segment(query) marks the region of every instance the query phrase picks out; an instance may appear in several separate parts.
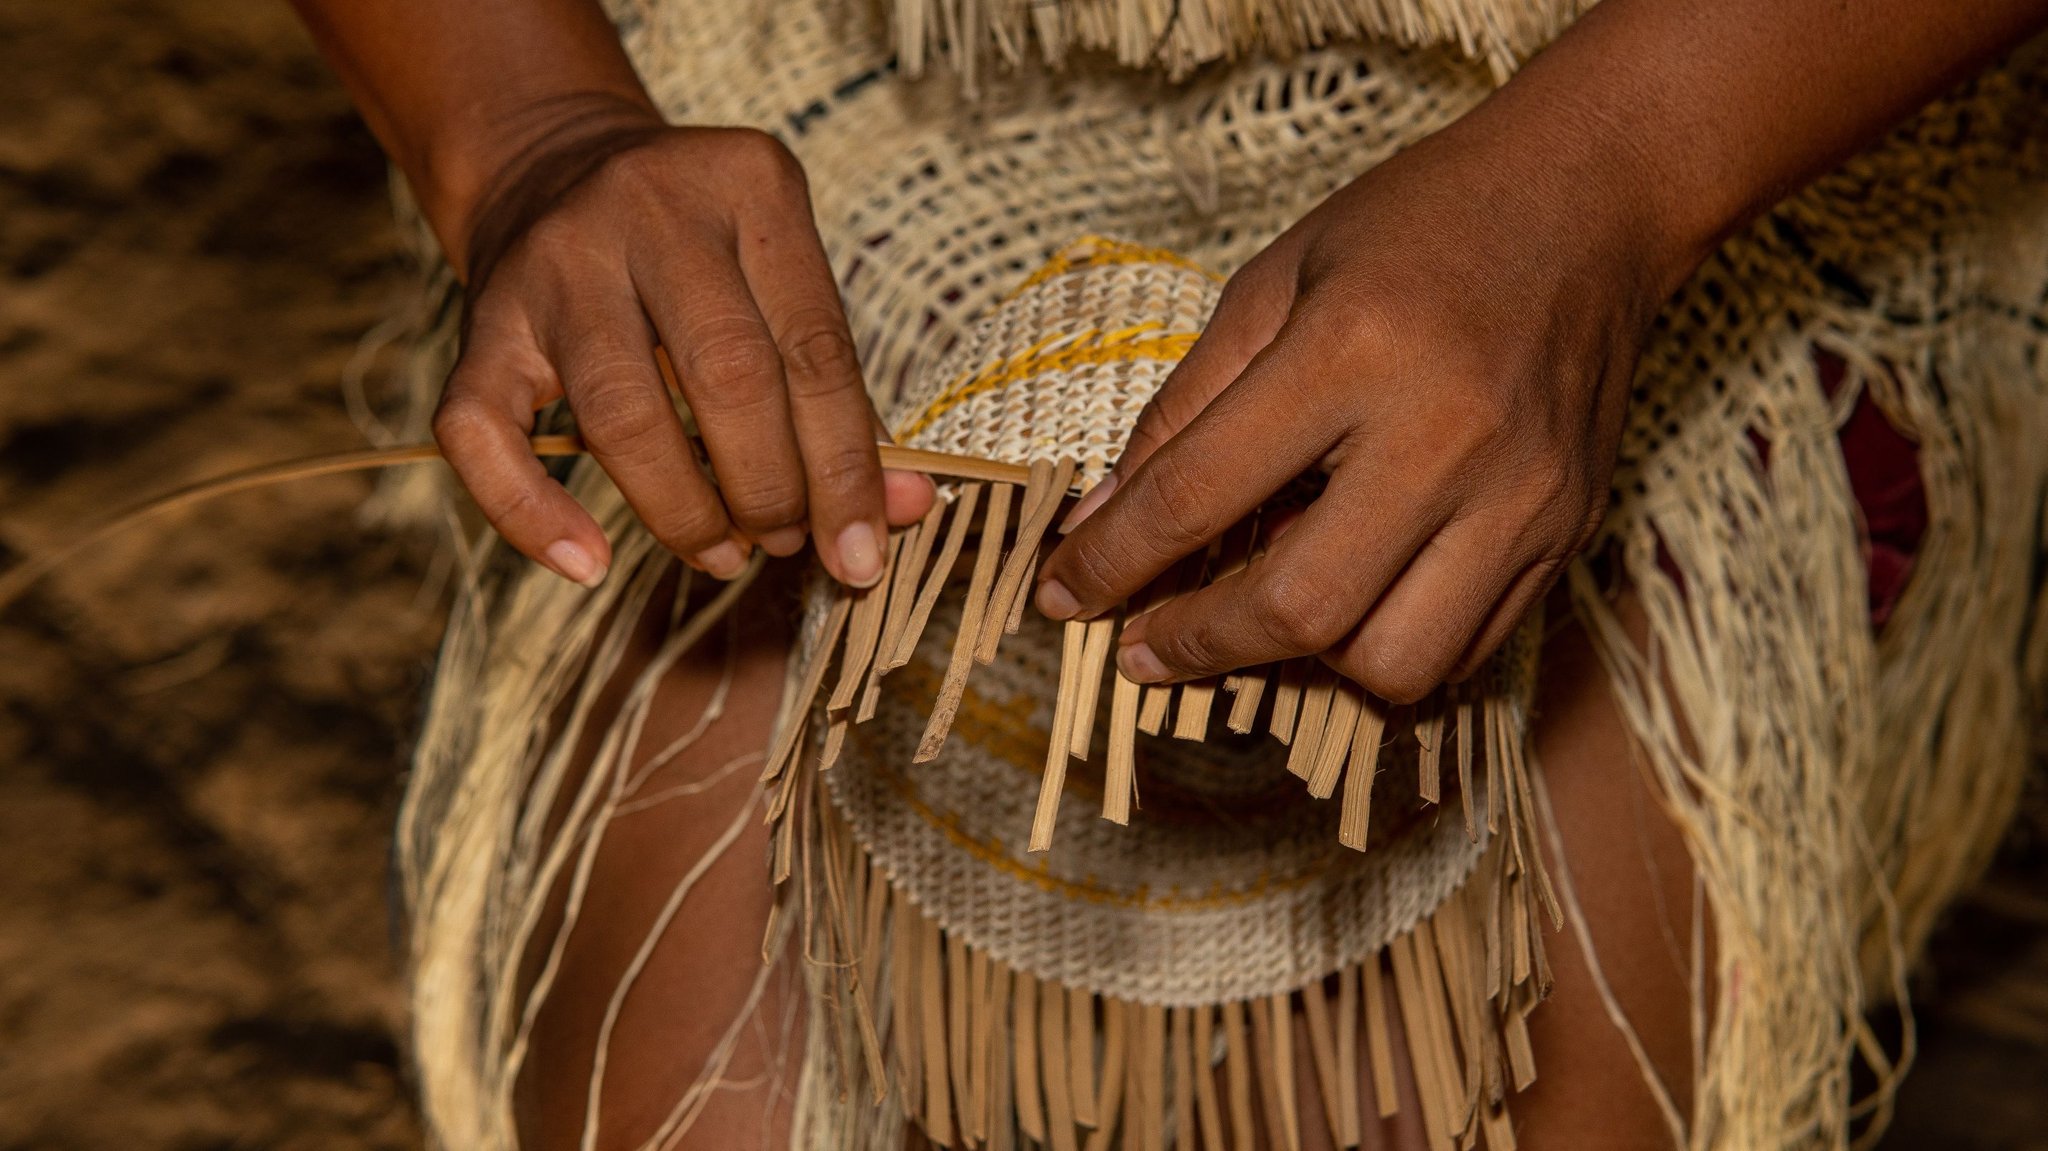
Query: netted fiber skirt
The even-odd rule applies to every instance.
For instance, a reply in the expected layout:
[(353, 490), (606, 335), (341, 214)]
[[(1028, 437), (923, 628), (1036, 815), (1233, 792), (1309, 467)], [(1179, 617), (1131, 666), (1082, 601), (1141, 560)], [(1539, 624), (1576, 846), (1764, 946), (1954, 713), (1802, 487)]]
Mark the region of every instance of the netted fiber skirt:
[[(1844, 1146), (1866, 1004), (1893, 993), (1939, 911), (1982, 865), (2012, 809), (2024, 768), (2027, 709), (2048, 668), (2034, 585), (2048, 463), (2048, 197), (2042, 196), (2039, 54), (2026, 54), (1943, 100), (1725, 245), (1666, 309), (1640, 371), (1607, 525), (1568, 580), (1632, 732), (1686, 840), (1712, 911), (1710, 1005), (1685, 1138), (1700, 1147)], [(655, 98), (676, 121), (754, 125), (777, 134), (801, 156), (877, 405), (901, 428), (932, 410), (1007, 297), (1083, 233), (1103, 234), (1226, 275), (1326, 194), (1483, 99), (1492, 76), (1449, 50), (1352, 45), (1220, 69), (1182, 84), (1108, 68), (989, 77), (971, 104), (948, 78), (899, 79), (873, 16), (828, 0), (618, 5), (614, 16)], [(867, 985), (887, 999), (895, 964), (937, 969), (943, 1011), (1014, 1020), (1025, 977), (1088, 996), (1089, 1052), (1166, 1068), (1145, 1113), (1176, 1117), (1178, 1067), (1207, 1065), (1196, 1028), (1282, 1026), (1284, 998), (1384, 976), (1438, 989), (1456, 1086), (1491, 1086), (1471, 1044), (1515, 1079), (1516, 962), (1485, 951), (1492, 888), (1477, 884), (1508, 816), (1487, 772), (1520, 754), (1530, 664), (1496, 668), (1495, 732), (1478, 719), (1473, 785), (1444, 791), (1476, 818), (1401, 822), (1426, 783), (1373, 809), (1364, 853), (1335, 846), (1342, 800), (1309, 800), (1273, 743), (1213, 746), (1292, 787), (1275, 849), (1322, 861), (1324, 882), (1370, 888), (1357, 921), (1296, 931), (1197, 988), (1145, 954), (1096, 956), (1020, 923), (982, 924), (920, 876), (979, 859), (959, 883), (1042, 883), (963, 843), (918, 857), (903, 795), (882, 786), (906, 750), (878, 695), (872, 724), (849, 724), (836, 754), (874, 770), (819, 775), (808, 834), (837, 851), (863, 921), (876, 903), (881, 955)], [(412, 930), (416, 1033), (430, 1123), (448, 1147), (509, 1148), (526, 925), (565, 848), (532, 812), (562, 754), (553, 716), (603, 656), (600, 622), (657, 556), (598, 472), (583, 464), (570, 483), (613, 531), (618, 558), (608, 587), (592, 593), (531, 572), (483, 583), (455, 612), (400, 834)], [(1913, 443), (1925, 523), (1880, 631), (1870, 614), (1869, 545), (1840, 431), (1861, 406)], [(890, 1049), (886, 1005), (869, 1003), (878, 1034), (815, 1032), (808, 1064), (820, 1068), (798, 1138), (810, 1147), (880, 1145), (902, 1107), (833, 1089), (899, 1057), (929, 1068), (933, 1052)], [(985, 672), (987, 740), (1052, 737), (1069, 642), (1028, 624)], [(830, 699), (809, 725), (794, 701), (782, 723), (793, 765), (825, 756)], [(1143, 835), (1062, 807), (1051, 860), (1096, 838)], [(1649, 639), (1629, 639), (1605, 594), (1625, 580), (1645, 607)], [(1167, 271), (1132, 306), (1181, 323)], [(946, 678), (913, 647), (890, 689)], [(453, 335), (444, 323), (416, 372), (427, 395)], [(1163, 1143), (1192, 1137), (1171, 1117), (1139, 1130)], [(941, 644), (953, 608), (933, 608), (921, 643)], [(844, 981), (817, 976), (819, 1003), (844, 1001)], [(807, 633), (814, 648), (832, 613), (822, 598)], [(1119, 371), (1163, 372), (1165, 354)], [(1402, 858), (1432, 862), (1391, 881)], [(991, 443), (1020, 463), (1039, 453)]]

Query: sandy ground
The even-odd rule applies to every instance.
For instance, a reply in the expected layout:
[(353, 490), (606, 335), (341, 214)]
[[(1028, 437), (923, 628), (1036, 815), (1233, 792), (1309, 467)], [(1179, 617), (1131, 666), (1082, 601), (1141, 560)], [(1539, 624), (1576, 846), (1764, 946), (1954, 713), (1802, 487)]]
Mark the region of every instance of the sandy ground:
[[(233, 499), (98, 549), (6, 617), (0, 649), (0, 1148), (410, 1148), (420, 1142), (396, 1038), (400, 1007), (389, 927), (386, 848), (404, 747), (438, 631), (435, 609), (417, 602), (423, 555), (354, 526), (363, 481), (330, 479)], [(10, 553), (47, 546), (113, 507), (181, 481), (235, 465), (360, 445), (336, 386), (349, 355), (404, 282), (377, 152), (283, 3), (261, 0), (100, 0), (83, 6), (4, 0), (0, 17), (0, 535)]]
[[(420, 593), (428, 558), (421, 544), (368, 533), (353, 517), (367, 482), (342, 478), (237, 497), (96, 549), (0, 620), (0, 1149), (398, 1149), (420, 1145), (405, 1074), (388, 901), (388, 832), (407, 741), (438, 631), (438, 607)], [(278, 0), (0, 0), (0, 560), (49, 546), (132, 498), (238, 465), (358, 445), (337, 383), (360, 337), (407, 286), (376, 150)], [(1926, 974), (1925, 1060), (1888, 1147), (2048, 1149), (2048, 820), (2035, 815), (1987, 887), (1960, 911)]]

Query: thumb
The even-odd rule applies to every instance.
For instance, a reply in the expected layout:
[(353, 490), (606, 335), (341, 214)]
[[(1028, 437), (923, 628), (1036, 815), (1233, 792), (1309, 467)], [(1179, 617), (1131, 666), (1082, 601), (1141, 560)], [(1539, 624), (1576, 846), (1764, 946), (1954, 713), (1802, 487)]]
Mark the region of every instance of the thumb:
[(1118, 460), (1108, 476), (1078, 501), (1059, 527), (1061, 534), (1069, 533), (1098, 509), (1146, 460), (1205, 409), (1273, 339), (1288, 318), (1295, 294), (1292, 261), (1271, 258), (1271, 249), (1265, 258), (1253, 260), (1231, 277), (1200, 337), (1168, 376), (1139, 415)]

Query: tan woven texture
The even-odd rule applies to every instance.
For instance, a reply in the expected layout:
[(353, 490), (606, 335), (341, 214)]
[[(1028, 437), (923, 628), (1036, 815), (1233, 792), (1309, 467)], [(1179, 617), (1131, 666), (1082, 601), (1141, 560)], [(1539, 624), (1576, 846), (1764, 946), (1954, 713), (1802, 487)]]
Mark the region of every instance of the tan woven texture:
[[(1854, 1059), (1892, 1059), (1864, 1032), (1863, 1007), (1904, 989), (1904, 967), (1941, 909), (1975, 873), (2010, 813), (2025, 764), (2025, 709), (2048, 667), (2032, 584), (2048, 470), (2048, 197), (2044, 197), (2039, 53), (2025, 54), (1948, 98), (1727, 244), (1669, 307), (1641, 371), (1611, 514), (1595, 552), (1631, 584), (1650, 614), (1648, 646), (1627, 639), (1587, 563), (1570, 580), (1637, 739), (1699, 866), (1713, 930), (1693, 1112), (1673, 1116), (1675, 1141), (1699, 1148), (1846, 1147)], [(1213, 70), (1186, 84), (1072, 61), (1063, 75), (984, 68), (973, 103), (947, 75), (907, 84), (889, 70), (893, 30), (876, 13), (823, 0), (714, 4), (618, 4), (625, 40), (662, 107), (679, 121), (754, 124), (786, 139), (808, 166), (818, 217), (879, 404), (900, 422), (922, 393), (958, 381), (939, 365), (1016, 284), (1082, 232), (1121, 236), (1226, 274), (1328, 192), (1477, 103), (1492, 81), (1450, 32), (1416, 32), (1427, 51), (1357, 43)], [(602, 478), (586, 466), (572, 483), (620, 540), (613, 585), (593, 595), (538, 575), (470, 598), (455, 619), (406, 811), (401, 850), (414, 928), (418, 1047), (430, 1119), (446, 1146), (507, 1148), (523, 1010), (515, 973), (549, 886), (569, 876), (610, 802), (596, 791), (557, 840), (533, 812), (566, 755), (564, 735), (540, 725), (605, 658), (603, 614), (629, 592), (651, 549)], [(1911, 582), (1881, 638), (1868, 621), (1855, 513), (1834, 429), (1863, 393), (1918, 442), (1931, 522)], [(1830, 397), (1814, 363), (1819, 350), (1849, 364), (1848, 378)], [(981, 412), (958, 434), (1003, 436), (1000, 413)], [(978, 672), (993, 697), (1018, 691), (997, 663)], [(847, 739), (901, 739), (883, 719)], [(1107, 829), (1067, 813), (1060, 834)], [(812, 1082), (810, 1107), (833, 1106)]]
[[(1321, 1023), (1318, 1074), (1337, 1082), (1337, 1032), (1373, 1031), (1356, 1001), (1329, 1003), (1324, 979), (1392, 980), (1411, 1026), (1432, 1042), (1420, 1092), (1434, 1147), (1480, 1138), (1505, 1148), (1505, 1085), (1529, 1080), (1522, 1021), (1547, 982), (1539, 924), (1556, 916), (1545, 879), (1518, 863), (1536, 856), (1523, 745), (1534, 642), (1513, 642), (1484, 674), (1413, 709), (1391, 710), (1308, 660), (1171, 689), (1142, 688), (1105, 669), (1117, 619), (1054, 625), (1022, 609), (1023, 574), (1069, 484), (1099, 477), (1218, 299), (1217, 279), (1171, 253), (1093, 236), (1059, 250), (903, 393), (894, 422), (908, 445), (1033, 467), (1025, 485), (949, 484), (926, 523), (895, 534), (889, 577), (861, 592), (819, 581), (768, 773), (776, 844), (772, 870), (815, 965), (812, 1025), (797, 1118), (799, 1145), (894, 1148), (900, 1111), (940, 1144), (1004, 1146), (1090, 1127), (1094, 1143), (1121, 1129), (1128, 1147), (1164, 1133), (1168, 1106), (1183, 1111), (1188, 1141), (1202, 1069), (1168, 1064), (1164, 1011), (1199, 1029), (1222, 1007), (1285, 1029), (1296, 1007)], [(1124, 1092), (1076, 1079), (1071, 1118), (990, 1093), (988, 1047), (1059, 1051), (1038, 1070), (1054, 1079), (1102, 1053), (1104, 1077), (1131, 1076)], [(1260, 1082), (1272, 1146), (1293, 1146), (1308, 1122), (1287, 1061), (1245, 1039), (1223, 1060)], [(1174, 574), (1177, 589), (1215, 578), (1259, 548), (1256, 518)], [(1058, 1025), (1006, 1005), (1025, 984), (1073, 1008)], [(1333, 1134), (1358, 1128), (1357, 1107), (1328, 1092), (1322, 1116)], [(977, 524), (972, 561), (932, 540), (963, 541)], [(1161, 1042), (1149, 1049), (1119, 1034), (1149, 1025)], [(1464, 817), (1437, 818), (1440, 797)]]
[(911, 763), (958, 619), (936, 617), (918, 661), (891, 678), (892, 700), (870, 724), (854, 726), (845, 755), (826, 778), (866, 851), (920, 908), (966, 942), (1036, 977), (1132, 1001), (1180, 1006), (1247, 1000), (1294, 990), (1378, 951), (1428, 913), (1466, 877), (1482, 851), (1455, 816), (1439, 819), (1414, 800), (1412, 748), (1382, 758), (1381, 768), (1406, 789), (1385, 788), (1375, 808), (1371, 849), (1361, 853), (1338, 844), (1336, 803), (1310, 801), (1283, 766), (1287, 750), (1262, 732), (1199, 743), (1141, 736), (1140, 806), (1127, 827), (1099, 819), (1100, 780), (1070, 779), (1054, 849), (1038, 857), (1024, 851), (1052, 718), (1049, 686), (1059, 679), (1058, 627), (1039, 620), (1005, 643), (1000, 660), (979, 671), (945, 753), (929, 764)]
[(1241, 0), (889, 0), (897, 54), (908, 75), (922, 75), (927, 58), (943, 59), (971, 92), (988, 68), (1014, 68), (1036, 57), (1057, 66), (1076, 53), (1103, 53), (1128, 66), (1156, 67), (1179, 79), (1201, 65), (1260, 52), (1285, 57), (1334, 42), (1367, 38), (1410, 46), (1454, 45), (1463, 55), (1485, 61), (1497, 78), (1504, 78), (1524, 59), (1556, 35), (1594, 0), (1337, 0), (1246, 3)]

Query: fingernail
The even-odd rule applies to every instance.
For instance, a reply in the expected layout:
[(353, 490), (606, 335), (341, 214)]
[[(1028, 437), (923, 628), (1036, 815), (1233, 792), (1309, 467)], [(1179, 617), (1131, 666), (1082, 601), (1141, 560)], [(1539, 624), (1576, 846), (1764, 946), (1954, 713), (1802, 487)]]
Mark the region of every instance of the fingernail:
[(726, 540), (697, 554), (694, 561), (716, 579), (729, 580), (736, 576), (744, 567), (747, 555), (738, 544), (730, 540)]
[(1139, 683), (1153, 683), (1162, 682), (1169, 678), (1169, 673), (1148, 644), (1138, 643), (1122, 648), (1118, 654), (1117, 661), (1119, 669), (1125, 677)]
[(1063, 535), (1073, 530), (1092, 514), (1111, 496), (1118, 486), (1118, 475), (1112, 473), (1084, 494), (1060, 524), (1058, 531)]
[(908, 482), (936, 491), (936, 485), (932, 478), (924, 473), (905, 469), (883, 469), (884, 483), (895, 482), (899, 483)]
[(607, 571), (606, 566), (601, 564), (585, 549), (567, 538), (549, 544), (543, 554), (547, 565), (563, 577), (583, 586), (593, 588), (601, 582)]
[(1036, 591), (1036, 604), (1043, 614), (1054, 620), (1066, 620), (1078, 615), (1081, 605), (1071, 593), (1057, 579), (1045, 581)]
[(807, 538), (807, 533), (802, 527), (793, 525), (765, 533), (756, 540), (765, 552), (778, 557), (793, 555), (802, 548)]
[(878, 537), (871, 526), (863, 522), (856, 522), (843, 529), (837, 539), (840, 567), (844, 577), (852, 586), (866, 588), (878, 582), (882, 574), (882, 560), (879, 552)]

